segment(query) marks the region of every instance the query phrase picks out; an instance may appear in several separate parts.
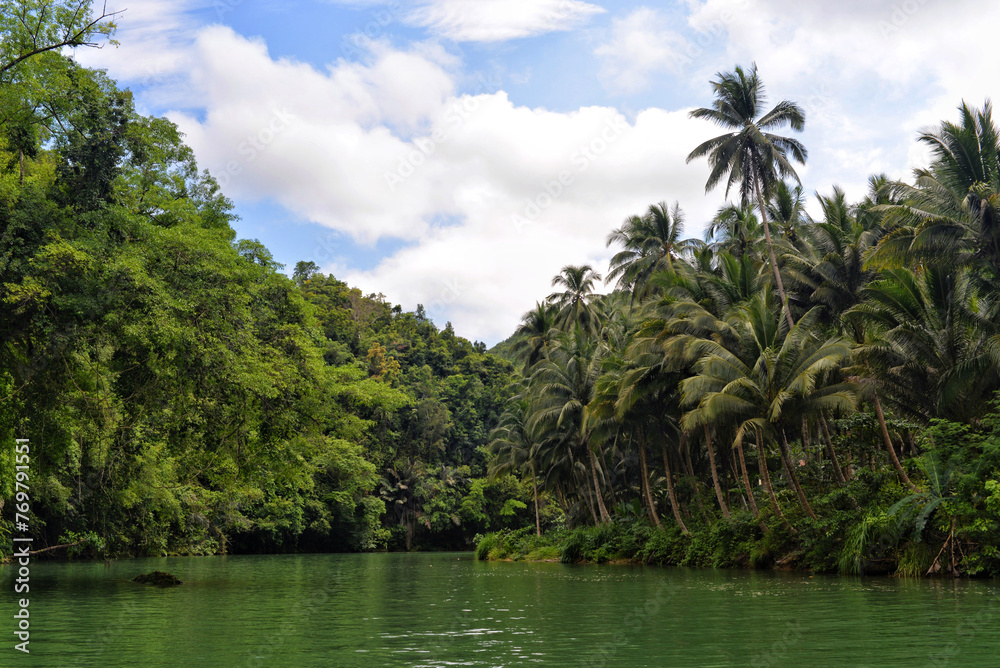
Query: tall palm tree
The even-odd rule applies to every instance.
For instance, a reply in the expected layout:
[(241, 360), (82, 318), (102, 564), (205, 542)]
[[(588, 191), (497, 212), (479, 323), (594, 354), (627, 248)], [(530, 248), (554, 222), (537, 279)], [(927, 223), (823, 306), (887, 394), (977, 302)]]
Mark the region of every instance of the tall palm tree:
[(617, 280), (617, 288), (632, 292), (633, 298), (644, 296), (648, 277), (661, 268), (671, 268), (679, 255), (693, 247), (692, 240), (682, 239), (684, 215), (676, 202), (671, 210), (664, 201), (649, 207), (646, 213), (640, 216), (630, 216), (620, 227), (609, 234), (605, 245), (619, 244), (623, 248), (611, 258), (607, 281)]
[(746, 254), (758, 255), (759, 242), (763, 240), (763, 229), (751, 205), (739, 206), (732, 204), (726, 204), (719, 209), (706, 230), (705, 238), (716, 252), (725, 250), (737, 257), (741, 257)]
[(687, 162), (707, 155), (711, 170), (706, 186), (706, 193), (725, 179), (727, 198), (732, 185), (739, 184), (742, 204), (747, 205), (756, 198), (777, 288), (784, 308), (789, 327), (794, 325), (777, 262), (767, 217), (766, 196), (779, 179), (799, 179), (788, 157), (804, 165), (807, 155), (805, 147), (795, 139), (768, 132), (786, 125), (799, 132), (804, 128), (805, 115), (801, 108), (791, 101), (782, 100), (769, 111), (758, 117), (766, 102), (765, 90), (754, 63), (748, 73), (737, 65), (734, 72), (717, 74), (718, 79), (712, 83), (716, 98), (711, 108), (699, 108), (690, 113), (691, 117), (708, 119), (720, 126), (733, 131), (702, 143), (689, 154)]
[(554, 338), (558, 331), (556, 327), (556, 318), (559, 310), (552, 304), (537, 302), (535, 308), (529, 311), (522, 316), (521, 324), (515, 332), (516, 341), (513, 350), (518, 359), (523, 361), (523, 370), (526, 376), (535, 364), (546, 356)]
[(544, 448), (568, 453), (560, 456), (571, 468), (585, 456), (594, 490), (589, 495), (595, 500), (601, 522), (610, 521), (610, 516), (604, 502), (599, 474), (600, 464), (591, 444), (588, 426), (584, 419), (584, 412), (594, 395), (595, 383), (600, 371), (600, 358), (594, 338), (586, 335), (580, 326), (576, 326), (572, 334), (563, 334), (548, 358), (538, 363), (533, 372), (530, 381), (532, 389), (532, 414), (527, 424), (528, 429), (550, 434), (550, 442)]
[(530, 399), (526, 382), (521, 390), (510, 399), (495, 428), (491, 433), (488, 447), (493, 456), (489, 468), (489, 477), (493, 479), (510, 472), (530, 472), (532, 481), (537, 536), (541, 536), (537, 470), (537, 457), (541, 441), (536, 431), (529, 429), (528, 424), (530, 416)]
[(943, 122), (938, 132), (923, 132), (919, 139), (930, 146), (933, 158), (931, 167), (915, 171), (915, 185), (896, 182), (886, 186), (894, 197), (903, 201), (885, 207), (887, 225), (894, 229), (882, 240), (871, 260), (877, 267), (899, 267), (905, 261), (917, 261), (929, 264), (945, 264), (952, 269), (974, 266), (988, 269), (994, 282), (1000, 277), (1000, 135), (992, 118), (992, 106), (988, 99), (980, 111), (963, 103), (959, 108), (961, 119), (959, 123)]
[(567, 265), (552, 279), (552, 286), (564, 288), (563, 292), (553, 292), (547, 299), (559, 309), (556, 319), (557, 324), (567, 332), (571, 332), (577, 324), (587, 335), (597, 331), (600, 325), (600, 314), (594, 304), (597, 296), (594, 292), (595, 283), (602, 280), (601, 275), (597, 273), (588, 265), (575, 266)]
[(850, 355), (850, 345), (846, 340), (835, 338), (821, 340), (812, 333), (820, 311), (815, 308), (807, 312), (795, 327), (787, 329), (768, 305), (766, 291), (739, 309), (733, 324), (741, 339), (736, 347), (730, 348), (715, 340), (691, 337), (686, 344), (698, 357), (697, 374), (680, 382), (685, 403), (697, 406), (683, 417), (685, 428), (691, 429), (719, 423), (736, 425), (738, 441), (749, 436), (756, 437), (762, 476), (776, 510), (780, 515), (780, 508), (770, 488), (763, 451), (768, 440), (776, 443), (802, 507), (810, 516), (815, 517), (790, 461), (785, 426), (801, 424), (801, 418), (823, 410), (834, 411), (853, 409), (856, 400), (851, 384), (836, 381), (834, 373)]

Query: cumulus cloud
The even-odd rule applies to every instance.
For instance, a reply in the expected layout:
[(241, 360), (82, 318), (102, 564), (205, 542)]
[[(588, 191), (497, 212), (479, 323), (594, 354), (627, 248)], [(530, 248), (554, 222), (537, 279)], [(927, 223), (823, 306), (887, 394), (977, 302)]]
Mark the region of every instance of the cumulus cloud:
[(651, 75), (660, 72), (680, 73), (682, 66), (687, 60), (687, 41), (681, 33), (671, 28), (666, 19), (659, 11), (646, 7), (640, 7), (624, 17), (614, 18), (610, 38), (598, 46), (594, 52), (602, 61), (600, 78), (605, 87), (612, 92), (633, 93), (644, 89), (649, 85)]
[[(226, 192), (237, 201), (264, 198), (366, 244), (389, 238), (411, 242), (368, 272), (347, 265), (325, 267), (367, 291), (381, 291), (410, 309), (423, 302), (437, 321), (451, 320), (461, 332), (492, 341), (505, 337), (534, 298), (547, 294), (549, 281), (565, 264), (587, 262), (604, 265), (609, 255), (602, 240), (627, 216), (661, 199), (679, 200), (689, 209), (692, 235), (699, 231), (715, 204), (702, 196), (706, 168), (683, 160), (693, 145), (713, 132), (712, 126), (688, 119), (686, 111), (645, 110), (629, 121), (615, 108), (595, 106), (562, 113), (515, 105), (503, 91), (457, 94), (449, 57), (423, 44), (401, 50), (373, 41), (363, 62), (338, 61), (323, 71), (301, 63), (271, 57), (264, 42), (244, 38), (226, 27), (205, 27), (195, 41), (191, 89), (205, 107), (201, 116), (171, 112), (204, 166), (218, 176)], [(330, 261), (320, 252), (317, 262)]]

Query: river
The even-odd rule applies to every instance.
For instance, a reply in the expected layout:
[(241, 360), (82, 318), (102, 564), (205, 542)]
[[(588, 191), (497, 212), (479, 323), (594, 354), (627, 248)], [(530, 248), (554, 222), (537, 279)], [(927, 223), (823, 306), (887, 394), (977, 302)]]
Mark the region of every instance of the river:
[[(1000, 581), (910, 581), (882, 578), (856, 578), (747, 571), (721, 571), (647, 567), (475, 562), (470, 554), (419, 554), (305, 555), (148, 559), (110, 563), (35, 563), (31, 575), (31, 655), (13, 651), (13, 572), (8, 565), (1, 569), (7, 604), (0, 625), (0, 666), (157, 668), (163, 666), (223, 667), (530, 666), (1000, 666)], [(185, 582), (177, 588), (159, 589), (132, 584), (129, 578), (154, 569), (169, 571)]]

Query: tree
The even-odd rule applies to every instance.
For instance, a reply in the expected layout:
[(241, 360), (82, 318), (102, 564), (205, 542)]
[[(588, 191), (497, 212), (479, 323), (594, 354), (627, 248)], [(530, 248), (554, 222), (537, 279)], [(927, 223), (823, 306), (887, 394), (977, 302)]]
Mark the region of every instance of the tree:
[(607, 247), (616, 244), (624, 247), (611, 258), (607, 281), (616, 280), (618, 288), (630, 291), (634, 299), (644, 297), (648, 279), (656, 271), (663, 268), (671, 268), (678, 256), (692, 247), (692, 240), (681, 239), (684, 217), (677, 202), (670, 210), (664, 201), (649, 207), (646, 213), (641, 216), (630, 216), (619, 229), (613, 231), (606, 240)]
[(600, 314), (594, 305), (596, 296), (593, 291), (595, 283), (601, 280), (601, 275), (597, 273), (588, 265), (575, 266), (567, 265), (552, 280), (552, 286), (565, 288), (563, 292), (555, 292), (549, 295), (548, 300), (559, 308), (556, 321), (563, 330), (569, 332), (577, 325), (587, 334), (595, 333), (600, 325)]
[(30, 59), (39, 55), (67, 47), (100, 47), (97, 37), (110, 38), (116, 30), (115, 19), (125, 11), (108, 12), (105, 3), (99, 16), (94, 16), (92, 10), (92, 0), (4, 0), (0, 6), (0, 76), (9, 77), (8, 72)]
[(784, 99), (769, 111), (758, 117), (766, 102), (765, 91), (754, 64), (747, 73), (738, 65), (732, 73), (719, 73), (712, 83), (716, 98), (712, 108), (699, 108), (689, 114), (694, 118), (704, 118), (733, 131), (702, 143), (689, 154), (687, 162), (707, 155), (711, 170), (706, 186), (706, 193), (725, 179), (727, 197), (732, 185), (739, 184), (741, 201), (745, 207), (756, 198), (762, 222), (775, 281), (789, 327), (794, 325), (774, 251), (767, 215), (766, 199), (778, 179), (794, 178), (798, 183), (798, 177), (788, 158), (804, 164), (807, 156), (806, 148), (795, 139), (768, 132), (789, 125), (793, 130), (802, 131), (805, 119), (804, 113), (797, 104)]
[(298, 261), (294, 269), (292, 278), (300, 287), (306, 282), (315, 277), (320, 271), (320, 267), (311, 261)]
[(689, 338), (684, 342), (698, 358), (697, 374), (680, 382), (685, 404), (696, 406), (684, 418), (685, 428), (691, 429), (720, 423), (736, 425), (738, 440), (756, 436), (760, 459), (761, 474), (776, 510), (780, 515), (780, 509), (770, 489), (763, 451), (766, 440), (776, 442), (803, 509), (811, 516), (815, 517), (789, 459), (785, 427), (799, 423), (802, 417), (824, 411), (852, 410), (856, 400), (853, 387), (848, 383), (836, 381), (836, 373), (850, 354), (850, 343), (840, 338), (819, 339), (812, 332), (819, 314), (818, 309), (810, 309), (791, 330), (769, 309), (765, 292), (740, 309), (732, 327), (740, 334), (740, 343), (731, 349), (712, 339)]

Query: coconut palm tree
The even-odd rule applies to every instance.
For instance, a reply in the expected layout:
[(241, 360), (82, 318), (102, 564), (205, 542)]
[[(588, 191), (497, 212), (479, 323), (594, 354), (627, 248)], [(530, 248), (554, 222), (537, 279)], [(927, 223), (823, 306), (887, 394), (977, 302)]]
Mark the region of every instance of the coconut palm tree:
[(488, 447), (493, 457), (490, 462), (488, 475), (492, 479), (513, 472), (530, 472), (532, 480), (536, 526), (536, 535), (541, 537), (537, 469), (537, 457), (542, 440), (536, 432), (527, 427), (530, 416), (530, 400), (526, 381), (519, 391), (508, 402), (495, 428), (491, 433)]
[(528, 429), (549, 435), (549, 442), (542, 446), (545, 450), (566, 453), (554, 456), (547, 454), (546, 459), (561, 458), (571, 469), (585, 458), (593, 486), (591, 497), (596, 503), (601, 523), (609, 521), (610, 517), (603, 499), (599, 459), (593, 449), (587, 424), (584, 419), (584, 412), (594, 395), (595, 383), (600, 373), (600, 360), (595, 339), (585, 334), (578, 324), (572, 333), (561, 335), (548, 358), (538, 362), (530, 379), (532, 394), (531, 416), (527, 424)]
[(918, 139), (930, 146), (933, 160), (929, 168), (915, 170), (915, 185), (896, 182), (887, 185), (886, 190), (899, 202), (885, 207), (886, 223), (892, 230), (881, 242), (872, 257), (873, 265), (880, 267), (899, 267), (906, 261), (917, 261), (928, 264), (945, 264), (952, 269), (975, 266), (988, 269), (994, 282), (1000, 277), (1000, 135), (992, 118), (992, 106), (988, 99), (980, 111), (963, 104), (959, 108), (961, 118), (959, 123), (943, 122), (937, 132), (923, 132)]
[(594, 292), (595, 283), (602, 280), (601, 275), (597, 273), (588, 265), (575, 266), (567, 265), (552, 280), (552, 286), (565, 288), (562, 292), (553, 292), (547, 299), (559, 309), (555, 321), (565, 332), (572, 332), (575, 326), (579, 326), (585, 334), (592, 334), (600, 328), (600, 314), (594, 304), (597, 296)]
[(800, 424), (802, 417), (824, 410), (833, 411), (853, 409), (856, 399), (853, 387), (847, 383), (836, 381), (834, 373), (850, 355), (850, 343), (837, 337), (821, 340), (812, 331), (820, 314), (816, 307), (807, 312), (793, 328), (787, 329), (768, 304), (768, 295), (766, 290), (739, 309), (731, 324), (741, 338), (736, 346), (728, 347), (711, 338), (687, 337), (686, 346), (698, 359), (695, 375), (682, 381), (680, 386), (684, 402), (696, 407), (684, 416), (685, 429), (701, 429), (704, 425), (735, 424), (738, 441), (753, 436), (757, 442), (762, 478), (778, 514), (780, 510), (769, 484), (763, 450), (768, 440), (776, 443), (802, 507), (810, 516), (815, 517), (790, 461), (785, 426)]
[(607, 281), (616, 280), (618, 289), (631, 291), (633, 299), (645, 296), (648, 278), (659, 269), (672, 268), (679, 255), (693, 248), (692, 240), (682, 239), (684, 215), (677, 203), (669, 210), (665, 201), (650, 206), (643, 216), (630, 216), (621, 226), (610, 234), (606, 241), (606, 246), (619, 245), (623, 248), (612, 257)]
[(546, 356), (553, 339), (558, 332), (556, 325), (558, 310), (553, 304), (537, 302), (535, 308), (529, 311), (522, 316), (521, 324), (515, 332), (516, 341), (513, 348), (513, 352), (524, 365), (523, 370), (526, 375), (535, 364)]
[(741, 201), (745, 207), (756, 199), (762, 223), (776, 285), (789, 327), (794, 325), (777, 262), (767, 216), (766, 198), (777, 181), (790, 178), (800, 181), (789, 159), (804, 164), (807, 156), (806, 148), (797, 140), (769, 132), (787, 125), (797, 131), (803, 130), (805, 118), (802, 109), (794, 102), (782, 100), (769, 111), (760, 115), (766, 103), (765, 90), (754, 63), (748, 73), (738, 66), (730, 73), (719, 73), (712, 83), (716, 98), (711, 108), (699, 108), (689, 113), (692, 117), (706, 119), (732, 131), (704, 142), (689, 154), (687, 161), (707, 156), (711, 170), (706, 186), (707, 193), (722, 181), (726, 181), (726, 197), (734, 183), (739, 185)]
[(720, 207), (705, 232), (705, 239), (716, 252), (726, 251), (737, 257), (741, 257), (746, 254), (759, 255), (758, 251), (760, 242), (764, 240), (763, 229), (751, 205), (741, 206), (731, 204)]

